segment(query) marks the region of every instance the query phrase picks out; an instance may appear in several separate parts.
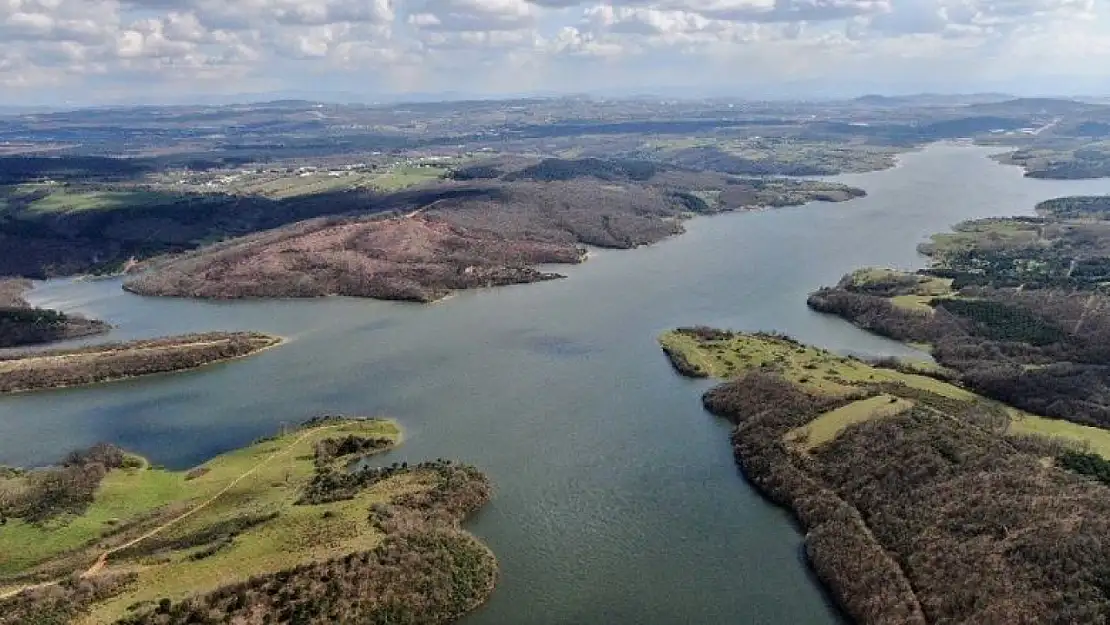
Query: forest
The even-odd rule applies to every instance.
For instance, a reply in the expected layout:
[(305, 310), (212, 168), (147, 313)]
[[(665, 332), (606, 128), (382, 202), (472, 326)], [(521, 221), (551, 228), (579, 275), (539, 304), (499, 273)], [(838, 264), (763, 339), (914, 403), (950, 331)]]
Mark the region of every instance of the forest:
[[(804, 528), (806, 559), (850, 619), (861, 624), (949, 623), (1096, 623), (1110, 618), (1110, 595), (1104, 562), (1110, 555), (1110, 491), (1102, 482), (1108, 461), (1058, 441), (1010, 433), (1011, 418), (1005, 408), (954, 386), (909, 374), (887, 373), (849, 358), (839, 358), (775, 335), (730, 333), (702, 327), (672, 332), (692, 341), (675, 349), (689, 362), (704, 362), (715, 375), (729, 379), (703, 394), (705, 409), (734, 423), (732, 442), (735, 456), (747, 479), (773, 501), (791, 510)], [(740, 363), (722, 370), (717, 363)]]
[[(927, 344), (938, 363), (957, 372), (965, 385), (981, 393), (1034, 413), (1110, 428), (1110, 295), (1106, 291), (1110, 269), (1110, 221), (1102, 220), (1105, 197), (1075, 197), (1047, 201), (1038, 206), (1039, 219), (989, 220), (958, 225), (953, 234), (939, 235), (924, 249), (932, 255), (932, 265), (920, 274), (875, 273), (879, 279), (863, 280), (848, 275), (835, 287), (821, 289), (809, 296), (808, 303), (813, 310), (843, 317), (862, 328), (900, 341)], [(950, 279), (948, 292), (924, 295), (919, 288), (923, 280)], [(923, 305), (905, 306), (906, 297), (917, 299)]]
[[(305, 499), (313, 475), (335, 471), (395, 446), (400, 432), (392, 422), (329, 416), (307, 420), (301, 427), (221, 455), (187, 472), (171, 473), (107, 445), (71, 454), (57, 467), (0, 474), (0, 493), (10, 480), (23, 485), (64, 471), (97, 468), (103, 486), (74, 488), (70, 499), (37, 497), (70, 521), (62, 524), (21, 512), (3, 523), (25, 537), (26, 549), (46, 558), (0, 577), (5, 582), (37, 582), (14, 594), (0, 595), (0, 625), (99, 623), (158, 625), (200, 623), (436, 624), (454, 622), (487, 599), (497, 579), (497, 561), (487, 547), (459, 527), (463, 520), (488, 502), (492, 492), (488, 479), (474, 467), (444, 460), (397, 467), (375, 482), (365, 481), (343, 496), (311, 501)], [(81, 529), (107, 509), (118, 510), (121, 501), (129, 504), (130, 517), (111, 520), (102, 531), (90, 534)], [(228, 495), (222, 486), (238, 475), (237, 486)], [(0, 562), (0, 572), (12, 568)], [(20, 501), (33, 499), (28, 491)]]
[(26, 280), (0, 278), (0, 348), (18, 347), (84, 337), (107, 332), (110, 328), (109, 324), (96, 320), (91, 320), (75, 314), (67, 314), (51, 309), (33, 308), (23, 297), (24, 292), (31, 288), (31, 282)]

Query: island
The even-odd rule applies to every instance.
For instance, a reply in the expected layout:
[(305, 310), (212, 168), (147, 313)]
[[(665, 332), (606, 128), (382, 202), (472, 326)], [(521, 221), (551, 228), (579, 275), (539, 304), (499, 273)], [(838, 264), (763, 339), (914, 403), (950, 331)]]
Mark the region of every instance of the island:
[(168, 471), (108, 444), (71, 454), (58, 466), (32, 470), (6, 469), (0, 473), (0, 613), (0, 624), (48, 623), (158, 625), (209, 622), (266, 623), (274, 622), (381, 623), (450, 623), (482, 604), (494, 589), (497, 561), (488, 548), (460, 528), (460, 523), (490, 499), (490, 481), (476, 468), (442, 459), (416, 464), (372, 465), (373, 455), (395, 448), (402, 434), (391, 420), (327, 416), (314, 418), (296, 428), (220, 455), (189, 471)]
[(280, 344), (282, 338), (254, 332), (213, 332), (43, 351), (29, 351), (0, 354), (0, 393), (22, 392), (106, 382), (154, 374), (186, 370), (243, 357)]
[(0, 348), (17, 347), (85, 337), (104, 333), (110, 331), (110, 326), (102, 321), (87, 319), (79, 315), (62, 313), (51, 309), (33, 308), (23, 297), (24, 293), (32, 287), (32, 282), (24, 279), (0, 279)]
[(771, 500), (791, 510), (806, 532), (805, 551), (810, 565), (843, 611), (858, 624), (1099, 622), (1110, 610), (1102, 581), (1110, 545), (1104, 538), (1110, 530), (1110, 431), (1037, 416), (980, 396), (944, 380), (946, 373), (927, 364), (893, 361), (871, 363), (809, 347), (782, 335), (737, 333), (707, 328), (685, 328), (665, 334), (660, 340), (679, 372), (728, 380), (703, 395), (705, 408), (735, 424), (732, 437), (735, 456), (746, 477)]

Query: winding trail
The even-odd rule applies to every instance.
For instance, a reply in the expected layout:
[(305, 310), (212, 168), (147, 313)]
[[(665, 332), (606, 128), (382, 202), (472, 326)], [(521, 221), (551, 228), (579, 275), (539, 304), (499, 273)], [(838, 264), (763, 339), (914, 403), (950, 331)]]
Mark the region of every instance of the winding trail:
[[(104, 569), (110, 557), (116, 553), (134, 546), (157, 535), (172, 526), (208, 507), (244, 480), (275, 459), (288, 453), (306, 439), (323, 431), (339, 427), (338, 425), (330, 425), (311, 429), (283, 448), (274, 452), (234, 479), (219, 491), (201, 503), (130, 541), (101, 553), (94, 564), (79, 576), (83, 579), (98, 574)], [(0, 600), (9, 598), (28, 590), (57, 585), (59, 580), (25, 586), (0, 594)]]

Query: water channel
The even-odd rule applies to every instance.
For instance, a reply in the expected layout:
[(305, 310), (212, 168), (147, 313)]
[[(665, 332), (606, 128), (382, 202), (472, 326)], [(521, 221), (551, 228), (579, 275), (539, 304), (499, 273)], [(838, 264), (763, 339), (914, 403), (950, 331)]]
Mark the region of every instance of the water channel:
[(34, 304), (81, 312), (114, 323), (113, 340), (207, 330), (258, 330), (288, 336), (290, 343), (248, 359), (186, 373), (0, 399), (0, 464), (33, 465), (56, 460), (66, 450), (102, 441), (114, 442), (172, 468), (183, 468), (320, 413), (392, 416), (406, 428), (406, 442), (387, 461), (450, 457), (476, 464), (493, 477), (496, 499), (467, 525), (499, 555), (501, 580), (490, 603), (465, 621), (468, 625), (641, 624), (824, 624), (838, 621), (800, 559), (800, 536), (787, 514), (763, 501), (739, 475), (731, 458), (726, 425), (702, 411), (698, 396), (708, 385), (676, 376), (654, 343), (657, 334), (674, 326), (699, 323), (736, 329), (777, 330), (828, 348), (875, 355), (911, 355), (911, 350), (805, 309), (806, 293), (863, 264), (916, 268), (924, 264), (914, 247), (929, 235), (967, 218), (1031, 213), (1035, 202), (1064, 194), (1110, 193), (1110, 181), (1042, 181), (1023, 178), (1020, 169), (989, 161), (990, 149), (942, 143), (904, 156), (894, 170), (834, 178), (867, 189), (868, 197), (853, 201), (693, 219), (685, 234), (636, 251), (598, 251), (582, 266), (561, 269), (567, 280), (470, 292), (427, 306), (352, 299), (219, 303), (138, 297), (120, 291), (118, 280), (59, 280), (43, 284), (29, 295)]

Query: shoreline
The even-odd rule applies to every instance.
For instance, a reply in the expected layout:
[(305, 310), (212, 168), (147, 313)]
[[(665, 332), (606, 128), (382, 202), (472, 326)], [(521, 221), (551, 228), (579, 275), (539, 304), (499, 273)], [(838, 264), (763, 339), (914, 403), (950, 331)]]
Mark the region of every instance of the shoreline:
[[(267, 344), (244, 353), (206, 361), (195, 365), (163, 370), (113, 376), (87, 382), (65, 383), (42, 386), (19, 387), (8, 390), (0, 390), (0, 399), (7, 395), (18, 395), (39, 392), (96, 386), (135, 379), (174, 374), (179, 372), (202, 369), (210, 366), (232, 362), (250, 357), (291, 342), (287, 337), (275, 335), (265, 335), (269, 340)], [(69, 356), (88, 354), (94, 346), (89, 346), (84, 353), (60, 353), (56, 354), (29, 352), (26, 358), (33, 359), (57, 357), (62, 358)], [(18, 361), (22, 358), (3, 358), (0, 363)], [(186, 348), (197, 344), (185, 344)], [(5, 372), (0, 371), (0, 379)], [(115, 353), (110, 351), (103, 353), (108, 354)], [(144, 341), (149, 339), (139, 339)]]
[[(171, 623), (182, 623), (193, 610), (219, 610), (242, 617), (260, 612), (275, 616), (288, 605), (284, 595), (275, 599), (269, 588), (286, 588), (302, 606), (326, 611), (338, 601), (353, 610), (337, 623), (356, 623), (388, 616), (400, 605), (411, 605), (418, 622), (453, 623), (487, 604), (498, 583), (501, 565), (491, 547), (461, 526), (492, 499), (489, 478), (473, 466), (441, 460), (390, 468), (382, 461), (363, 471), (347, 472), (352, 463), (397, 450), (404, 439), (404, 430), (394, 418), (321, 415), (301, 423), (299, 427), (259, 439), (208, 458), (190, 469), (153, 471), (185, 479), (176, 491), (151, 502), (142, 493), (165, 480), (149, 472), (149, 459), (119, 449), (128, 462), (106, 473), (108, 493), (77, 514), (100, 520), (102, 506), (118, 506), (115, 497), (136, 497), (120, 530), (86, 542), (83, 528), (48, 525), (34, 530), (32, 557), (0, 586), (0, 606), (20, 622), (43, 618), (55, 608), (42, 598), (55, 595), (73, 611), (66, 623), (112, 623), (122, 616), (135, 623), (162, 623), (160, 615), (171, 614)], [(283, 548), (272, 537), (288, 535), (295, 546), (323, 531), (335, 532), (337, 542), (324, 551)], [(88, 595), (67, 581), (75, 565), (85, 583), (109, 591)], [(227, 505), (234, 506), (242, 520), (227, 529)], [(322, 573), (330, 574), (343, 588), (315, 584)], [(15, 517), (12, 527), (21, 532), (31, 531), (28, 518)], [(290, 491), (275, 502), (269, 492), (275, 487)], [(228, 605), (229, 592), (250, 600)], [(26, 471), (63, 471), (65, 466), (54, 465)], [(413, 577), (425, 583), (410, 588), (401, 583)], [(159, 608), (167, 600), (176, 607), (172, 613)], [(256, 554), (258, 540), (271, 546)], [(386, 598), (364, 603), (358, 597)], [(366, 505), (371, 509), (370, 523), (366, 524)], [(149, 517), (157, 509), (171, 512)]]

